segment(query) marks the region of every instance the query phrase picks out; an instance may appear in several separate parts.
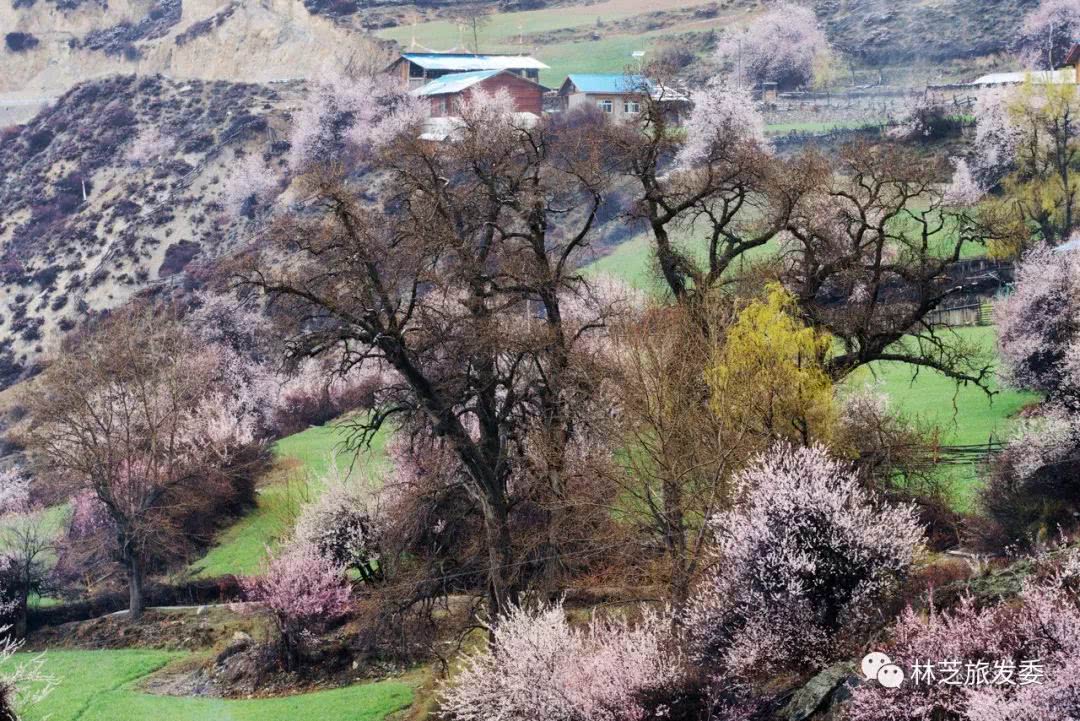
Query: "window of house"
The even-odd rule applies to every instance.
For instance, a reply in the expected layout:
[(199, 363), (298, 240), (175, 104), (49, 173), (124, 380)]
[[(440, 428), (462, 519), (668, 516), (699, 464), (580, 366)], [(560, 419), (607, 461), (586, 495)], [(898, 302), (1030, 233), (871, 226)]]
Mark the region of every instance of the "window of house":
[(409, 77), (414, 78), (424, 78), (424, 68), (419, 65), (415, 63), (409, 62)]
[(526, 78), (533, 80), (538, 80), (538, 69), (526, 69)]
[(613, 104), (611, 100), (601, 100), (597, 102), (598, 109), (605, 113), (613, 113)]
[(624, 101), (624, 113), (632, 114), (636, 114), (640, 112), (640, 105), (638, 101), (626, 100), (628, 101)]

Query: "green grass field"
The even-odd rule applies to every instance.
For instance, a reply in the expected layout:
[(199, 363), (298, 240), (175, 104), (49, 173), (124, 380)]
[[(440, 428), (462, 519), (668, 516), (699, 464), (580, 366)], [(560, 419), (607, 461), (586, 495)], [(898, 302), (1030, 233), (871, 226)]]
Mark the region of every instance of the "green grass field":
[(879, 126), (881, 122), (862, 120), (837, 120), (826, 122), (817, 122), (813, 121), (769, 124), (765, 126), (766, 135), (785, 135), (792, 132), (807, 133), (824, 133), (832, 130), (865, 128)]
[[(556, 88), (570, 72), (620, 72), (639, 63), (630, 53), (641, 50), (650, 51), (661, 41), (673, 35), (714, 30), (731, 24), (732, 16), (723, 12), (715, 17), (689, 20), (656, 30), (627, 32), (612, 26), (617, 21), (653, 12), (708, 4), (712, 0), (654, 0), (646, 7), (633, 0), (603, 0), (592, 5), (563, 6), (530, 11), (493, 14), (478, 32), (479, 52), (532, 53), (552, 68), (541, 73), (541, 83)], [(381, 37), (398, 41), (405, 49), (445, 51), (456, 48), (473, 48), (472, 32), (451, 21), (438, 20), (386, 29), (378, 33)], [(528, 36), (566, 29), (596, 32), (600, 38), (545, 43), (541, 46), (531, 45)]]
[[(997, 392), (992, 398), (973, 385), (960, 386), (939, 372), (922, 370), (915, 376), (913, 366), (896, 363), (879, 363), (859, 372), (847, 380), (848, 385), (872, 384), (888, 396), (893, 406), (909, 418), (937, 426), (940, 430), (940, 443), (947, 445), (975, 445), (1008, 439), (1018, 411), (1039, 399), (1037, 394), (999, 388), (995, 382), (991, 388)], [(976, 466), (941, 467), (942, 477), (947, 479), (954, 504), (959, 510), (972, 510), (982, 470)], [(993, 359), (996, 331), (991, 325), (956, 329), (956, 333), (966, 342), (977, 344)]]
[[(241, 700), (160, 696), (140, 692), (137, 687), (139, 680), (184, 656), (180, 653), (143, 650), (96, 650), (92, 651), (51, 651), (46, 654), (45, 671), (59, 679), (60, 683), (43, 702), (26, 710), (23, 721), (381, 721), (390, 714), (408, 707), (412, 703), (413, 689), (407, 682), (385, 681), (281, 698)], [(13, 659), (16, 663), (25, 655), (19, 654)]]
[(273, 448), (277, 461), (274, 473), (277, 479), (260, 489), (256, 508), (222, 533), (214, 547), (190, 567), (199, 577), (210, 578), (227, 574), (243, 575), (256, 573), (265, 557), (267, 547), (271, 547), (288, 533), (301, 505), (320, 491), (320, 480), (330, 469), (330, 463), (336, 462), (342, 474), (366, 471), (380, 473), (385, 467), (384, 445), (389, 432), (385, 427), (374, 439), (370, 452), (354, 457), (341, 449), (346, 437), (345, 430), (338, 421), (323, 426), (313, 427), (278, 441)]

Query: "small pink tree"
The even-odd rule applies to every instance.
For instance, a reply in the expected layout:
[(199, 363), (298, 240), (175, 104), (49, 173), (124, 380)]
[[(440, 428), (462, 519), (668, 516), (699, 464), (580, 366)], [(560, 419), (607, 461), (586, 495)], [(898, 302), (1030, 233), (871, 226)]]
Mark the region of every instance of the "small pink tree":
[(774, 669), (812, 666), (828, 659), (845, 633), (862, 627), (906, 573), (924, 538), (912, 507), (892, 507), (863, 488), (847, 466), (830, 458), (823, 448), (794, 448), (781, 444), (762, 456), (736, 479), (736, 497), (743, 499), (739, 505), (710, 519), (716, 539), (716, 570), (704, 581), (690, 604), (688, 620), (699, 661), (745, 681)]
[(775, 82), (782, 90), (808, 85), (813, 81), (816, 69), (830, 55), (830, 45), (812, 8), (787, 2), (777, 4), (751, 22), (742, 34), (730, 35), (722, 39), (717, 50), (717, 59), (732, 69), (735, 84), (741, 87), (752, 87), (767, 82)]
[(547, 721), (570, 719), (577, 721), (641, 721), (659, 710), (646, 707), (642, 700), (647, 693), (675, 687), (683, 675), (683, 660), (669, 635), (670, 623), (661, 616), (647, 611), (640, 622), (633, 625), (624, 620), (607, 620), (594, 616), (586, 628), (574, 628), (568, 623), (560, 603), (530, 611), (513, 606), (493, 630), (492, 645), (466, 659), (463, 669), (443, 691), (440, 702), (444, 717), (458, 721)]
[(351, 77), (337, 72), (327, 72), (315, 83), (304, 106), (296, 115), (290, 140), (291, 146), (289, 165), (293, 171), (302, 172), (311, 166), (340, 161), (350, 156), (361, 158), (372, 149), (383, 146), (398, 136), (417, 128), (424, 118), (421, 105), (416, 98), (405, 92), (390, 77), (376, 76)]
[(232, 214), (254, 219), (259, 211), (273, 198), (280, 189), (281, 173), (271, 167), (256, 153), (250, 153), (233, 168), (226, 183), (222, 198), (226, 209)]
[(954, 171), (952, 179), (945, 192), (944, 201), (948, 206), (963, 208), (973, 206), (980, 201), (985, 194), (985, 190), (976, 179), (968, 162), (964, 159), (955, 159), (954, 164)]
[(370, 489), (365, 489), (343, 477), (336, 463), (331, 463), (331, 472), (323, 480), (326, 488), (319, 497), (302, 509), (295, 528), (296, 540), (316, 547), (320, 554), (334, 564), (357, 571), (363, 580), (369, 582), (381, 580), (379, 529), (376, 519), (369, 509), (375, 506)]
[(328, 624), (348, 614), (351, 608), (351, 589), (345, 576), (345, 569), (320, 554), (318, 548), (308, 543), (296, 543), (271, 556), (265, 566), (263, 575), (245, 580), (244, 587), (249, 598), (264, 605), (274, 617), (278, 626), (282, 659), (288, 669), (294, 669), (305, 639)]
[(726, 157), (731, 147), (747, 144), (766, 146), (763, 117), (756, 109), (750, 92), (730, 85), (715, 78), (701, 90), (693, 92), (691, 96), (693, 108), (685, 124), (686, 140), (679, 153), (679, 164), (683, 167), (688, 167), (711, 164)]
[[(1065, 569), (1046, 580), (1027, 583), (1018, 602), (1006, 602), (980, 609), (969, 596), (951, 611), (933, 609), (924, 617), (907, 608), (891, 631), (891, 641), (882, 649), (908, 676), (900, 689), (887, 689), (874, 682), (858, 685), (848, 709), (849, 721), (936, 721), (944, 718), (971, 721), (1060, 721), (1077, 717), (1080, 712), (1080, 677), (1077, 673), (1080, 656), (1080, 621), (1075, 574)], [(948, 669), (942, 662), (956, 662), (960, 676), (945, 683)], [(1020, 670), (1030, 661), (1037, 661), (1040, 672), (1036, 680), (1033, 671)], [(967, 681), (980, 668), (984, 670), (981, 684)], [(924, 668), (920, 678), (913, 677), (916, 662)], [(928, 663), (933, 665), (928, 678), (925, 668)]]

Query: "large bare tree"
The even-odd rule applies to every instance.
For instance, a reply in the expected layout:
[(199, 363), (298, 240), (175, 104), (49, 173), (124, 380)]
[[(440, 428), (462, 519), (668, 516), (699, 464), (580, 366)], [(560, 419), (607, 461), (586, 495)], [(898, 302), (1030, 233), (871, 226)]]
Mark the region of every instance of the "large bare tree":
[(363, 177), (349, 177), (339, 163), (314, 162), (302, 182), (310, 203), (276, 224), (242, 273), (245, 281), (266, 291), (277, 304), (303, 320), (288, 343), (292, 359), (339, 354), (341, 370), (378, 361), (394, 371), (397, 380), (377, 394), (378, 410), (355, 422), (355, 442), (360, 445), (390, 418), (419, 437), (434, 437), (454, 454), (459, 480), (482, 517), (489, 611), (494, 616), (516, 601), (527, 574), (557, 555), (557, 537), (541, 552), (521, 558), (512, 518), (524, 486), (545, 489), (544, 513), (558, 514), (574, 477), (567, 466), (597, 404), (597, 338), (612, 308), (576, 270), (591, 237), (606, 178), (600, 171), (600, 146), (585, 134), (519, 121), (508, 97), (479, 96), (460, 109), (462, 120), (449, 142), (437, 144), (418, 139), (419, 127), (407, 123), (368, 147)]
[(784, 283), (794, 295), (807, 323), (830, 334), (837, 343), (825, 366), (832, 378), (841, 379), (858, 367), (875, 361), (900, 362), (942, 373), (958, 382), (987, 387), (991, 374), (990, 360), (958, 335), (933, 323), (933, 313), (949, 299), (971, 290), (976, 284), (960, 264), (968, 248), (983, 243), (987, 232), (967, 208), (953, 204), (942, 178), (949, 176), (943, 163), (932, 162), (914, 150), (891, 144), (858, 143), (844, 147), (832, 161), (811, 151), (797, 161), (798, 173), (808, 184), (789, 216), (784, 249)]

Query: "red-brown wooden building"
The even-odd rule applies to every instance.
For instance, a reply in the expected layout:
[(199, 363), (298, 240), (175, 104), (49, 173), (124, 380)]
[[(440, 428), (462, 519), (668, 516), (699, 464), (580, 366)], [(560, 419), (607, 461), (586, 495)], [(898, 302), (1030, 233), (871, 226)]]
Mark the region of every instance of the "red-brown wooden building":
[(505, 90), (513, 99), (515, 112), (541, 116), (543, 109), (543, 96), (548, 89), (534, 81), (507, 70), (485, 70), (445, 75), (412, 91), (413, 94), (430, 102), (430, 117), (451, 117), (459, 114), (457, 109), (462, 101), (467, 101), (478, 89), (490, 95)]

